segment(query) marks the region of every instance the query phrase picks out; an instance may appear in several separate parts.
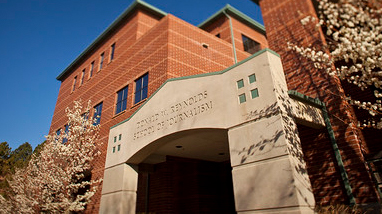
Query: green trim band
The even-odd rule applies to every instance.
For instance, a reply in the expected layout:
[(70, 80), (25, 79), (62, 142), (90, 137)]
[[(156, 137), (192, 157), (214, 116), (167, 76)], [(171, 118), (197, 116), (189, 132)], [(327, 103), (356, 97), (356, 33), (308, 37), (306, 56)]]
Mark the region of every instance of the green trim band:
[(235, 43), (234, 35), (233, 30), (232, 21), (230, 16), (224, 11), (223, 10), (224, 15), (229, 19), (230, 32), (232, 45), (233, 49), (234, 61), (236, 65), (237, 62), (237, 57)]
[(355, 205), (356, 201), (352, 192), (352, 190), (347, 173), (342, 160), (342, 157), (339, 150), (338, 145), (336, 141), (335, 136), (330, 120), (326, 107), (325, 103), (321, 102), (319, 99), (310, 97), (293, 90), (289, 90), (288, 93), (290, 97), (307, 103), (317, 107), (321, 108), (325, 123), (329, 136), (332, 146), (337, 163), (338, 167), (339, 167), (340, 173), (349, 201), (350, 205)]
[(98, 45), (102, 43), (110, 34), (112, 34), (114, 29), (119, 25), (129, 16), (137, 9), (140, 8), (150, 11), (152, 14), (162, 18), (163, 17), (167, 15), (167, 13), (141, 0), (135, 0), (115, 21), (92, 42), (74, 61), (63, 71), (55, 78), (58, 80), (63, 80), (63, 77), (68, 73), (82, 60), (92, 51), (96, 49)]
[(265, 27), (261, 24), (249, 17), (235, 8), (228, 4), (227, 5), (217, 12), (211, 16), (203, 22), (198, 25), (198, 27), (202, 29), (204, 28), (211, 23), (216, 19), (221, 16), (225, 12), (232, 15), (233, 16), (241, 21), (242, 21), (251, 27), (258, 31), (264, 35), (265, 35)]

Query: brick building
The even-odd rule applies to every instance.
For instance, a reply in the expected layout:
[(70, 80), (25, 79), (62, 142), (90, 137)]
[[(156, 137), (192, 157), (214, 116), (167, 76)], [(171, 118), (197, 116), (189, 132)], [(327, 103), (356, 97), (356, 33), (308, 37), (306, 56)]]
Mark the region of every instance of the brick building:
[(68, 126), (64, 110), (76, 100), (91, 100), (100, 117), (101, 130), (100, 137), (102, 155), (95, 161), (92, 176), (96, 178), (103, 177), (103, 184), (87, 208), (88, 212), (115, 213), (225, 213), (244, 212), (311, 212), (315, 204), (327, 205), (331, 203), (353, 204), (371, 204), (379, 201), (379, 196), (366, 165), (366, 156), (379, 149), (376, 133), (368, 133), (371, 139), (366, 139), (354, 124), (356, 120), (353, 110), (342, 100), (327, 93), (327, 89), (337, 93), (345, 93), (339, 81), (315, 70), (286, 49), (286, 41), (291, 40), (306, 44), (322, 44), (324, 40), (321, 34), (309, 36), (298, 22), (306, 14), (316, 15), (314, 6), (310, 0), (293, 1), (259, 0), (267, 32), (263, 26), (231, 6), (227, 5), (198, 26), (194, 26), (178, 18), (140, 0), (136, 0), (76, 59), (57, 78), (61, 84), (50, 132), (64, 131)]

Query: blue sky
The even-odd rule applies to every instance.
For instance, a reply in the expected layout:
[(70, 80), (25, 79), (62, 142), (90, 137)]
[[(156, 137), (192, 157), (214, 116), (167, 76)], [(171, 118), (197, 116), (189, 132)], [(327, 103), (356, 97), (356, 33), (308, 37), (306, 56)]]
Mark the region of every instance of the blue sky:
[[(55, 78), (123, 12), (133, 1), (129, 0), (114, 0), (110, 1), (100, 0), (0, 0), (0, 142), (7, 141), (14, 150), (23, 142), (28, 142), (34, 147), (45, 140), (44, 136), (48, 133), (55, 106), (60, 84)], [(262, 24), (261, 12), (258, 6), (249, 0), (144, 0), (148, 3), (166, 12), (174, 15), (192, 24), (197, 25), (219, 10), (227, 4), (229, 4)]]

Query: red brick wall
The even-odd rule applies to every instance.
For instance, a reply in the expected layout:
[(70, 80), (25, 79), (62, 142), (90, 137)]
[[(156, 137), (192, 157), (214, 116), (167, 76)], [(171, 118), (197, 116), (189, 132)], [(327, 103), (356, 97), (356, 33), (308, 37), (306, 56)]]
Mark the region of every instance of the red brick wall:
[[(324, 42), (323, 36), (320, 31), (314, 31), (314, 26), (309, 26), (303, 27), (299, 20), (307, 15), (317, 16), (311, 0), (261, 0), (260, 4), (267, 33), (268, 43), (270, 48), (280, 54), (282, 60), (289, 90), (294, 90), (312, 97), (318, 98), (326, 104), (329, 112), (330, 118), (344, 163), (357, 203), (377, 202), (375, 191), (364, 163), (364, 159), (361, 148), (363, 137), (356, 125), (356, 119), (351, 107), (340, 97), (345, 94), (338, 79), (330, 77), (325, 73), (314, 69), (309, 62), (287, 48), (288, 41), (301, 46), (305, 46), (312, 45), (320, 48)], [(343, 202), (342, 198), (336, 195), (330, 195), (331, 185), (326, 183), (326, 180), (319, 181), (315, 180), (316, 175), (325, 176), (324, 172), (315, 172), (315, 175), (310, 175), (313, 183), (321, 182), (320, 186), (327, 186), (322, 189), (314, 189), (314, 193), (318, 204), (334, 203)], [(331, 171), (335, 171), (334, 167), (335, 165), (332, 160), (320, 159), (327, 162), (327, 170)], [(312, 142), (319, 149), (321, 143), (331, 143), (328, 141), (321, 141), (313, 140)], [(321, 195), (326, 195), (326, 197), (321, 197)]]
[[(239, 62), (244, 59), (248, 56), (244, 55), (243, 56), (244, 48), (242, 39), (242, 35), (244, 35), (259, 43), (260, 43), (261, 49), (269, 47), (265, 35), (264, 35), (248, 26), (237, 20), (234, 16), (229, 16), (231, 17), (234, 39), (235, 43), (235, 47), (237, 51), (237, 57)], [(229, 20), (226, 16), (222, 16), (218, 18), (214, 22), (202, 28), (213, 35), (217, 35), (219, 33), (221, 39), (228, 42), (232, 44), (231, 34)]]
[[(141, 104), (133, 105), (134, 80), (149, 71), (148, 97), (152, 94), (169, 78), (185, 76), (222, 70), (227, 67), (234, 64), (231, 44), (214, 36), (171, 15), (168, 15), (160, 20), (142, 11), (137, 11), (120, 26), (101, 44), (65, 76), (63, 77), (50, 129), (51, 134), (66, 124), (65, 108), (72, 106), (73, 101), (81, 99), (85, 103), (91, 99), (93, 107), (103, 101), (100, 136), (100, 148), (102, 155), (94, 161), (93, 177), (98, 178), (103, 176), (109, 130), (110, 127), (126, 119), (133, 114)], [(127, 109), (115, 116), (116, 91), (128, 85)], [(102, 188), (100, 187), (87, 209), (91, 213), (98, 212)], [(99, 71), (99, 57), (102, 52), (106, 52), (103, 67)], [(110, 47), (114, 42), (116, 45), (114, 59), (110, 61)], [(88, 78), (90, 64), (94, 59), (95, 65), (92, 78)], [(80, 85), (81, 76), (83, 68), (86, 68), (86, 75), (84, 79), (84, 83)], [(242, 60), (251, 54), (238, 50)], [(72, 92), (73, 79), (77, 76), (76, 90)], [(207, 48), (203, 48), (203, 43), (208, 44)]]

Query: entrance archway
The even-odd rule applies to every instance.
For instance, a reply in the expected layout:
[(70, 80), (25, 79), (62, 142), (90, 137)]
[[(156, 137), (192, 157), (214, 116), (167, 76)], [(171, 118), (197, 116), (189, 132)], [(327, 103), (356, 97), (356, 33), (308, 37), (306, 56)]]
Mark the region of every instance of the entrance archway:
[[(280, 59), (278, 55), (268, 50), (263, 50), (244, 61), (220, 72), (170, 80), (164, 84), (129, 118), (114, 126), (110, 129), (101, 198), (100, 213), (136, 213), (137, 200), (142, 194), (137, 195), (139, 172), (146, 171), (147, 175), (159, 168), (161, 163), (171, 165), (163, 168), (179, 169), (162, 174), (169, 177), (184, 176), (178, 182), (187, 181), (189, 171), (196, 171), (195, 178), (204, 172), (200, 168), (214, 162), (229, 162), (232, 167), (232, 180), (236, 213), (262, 213), (267, 212), (290, 213), (313, 213), (314, 200), (309, 179), (306, 170), (296, 126), (293, 117), (293, 104), (288, 94)], [(193, 184), (189, 182), (178, 186), (190, 188)], [(158, 188), (165, 188), (164, 181), (159, 180)], [(196, 189), (208, 189), (196, 182)], [(159, 189), (157, 192), (169, 194), (170, 191)], [(216, 181), (217, 173), (213, 173), (211, 181)], [(299, 109), (307, 109), (302, 104)], [(184, 203), (191, 203), (186, 198)], [(201, 193), (196, 198), (201, 199)], [(223, 152), (219, 150), (222, 145)], [(207, 169), (218, 167), (214, 166)]]
[[(154, 151), (151, 146), (152, 153), (143, 161), (138, 166), (138, 184), (136, 209), (137, 213), (235, 213), (234, 196), (233, 191), (231, 167), (229, 157), (228, 135), (227, 130), (219, 129), (198, 129), (196, 130), (190, 130), (164, 137), (153, 143), (157, 147)], [(145, 147), (141, 152), (146, 154)]]

